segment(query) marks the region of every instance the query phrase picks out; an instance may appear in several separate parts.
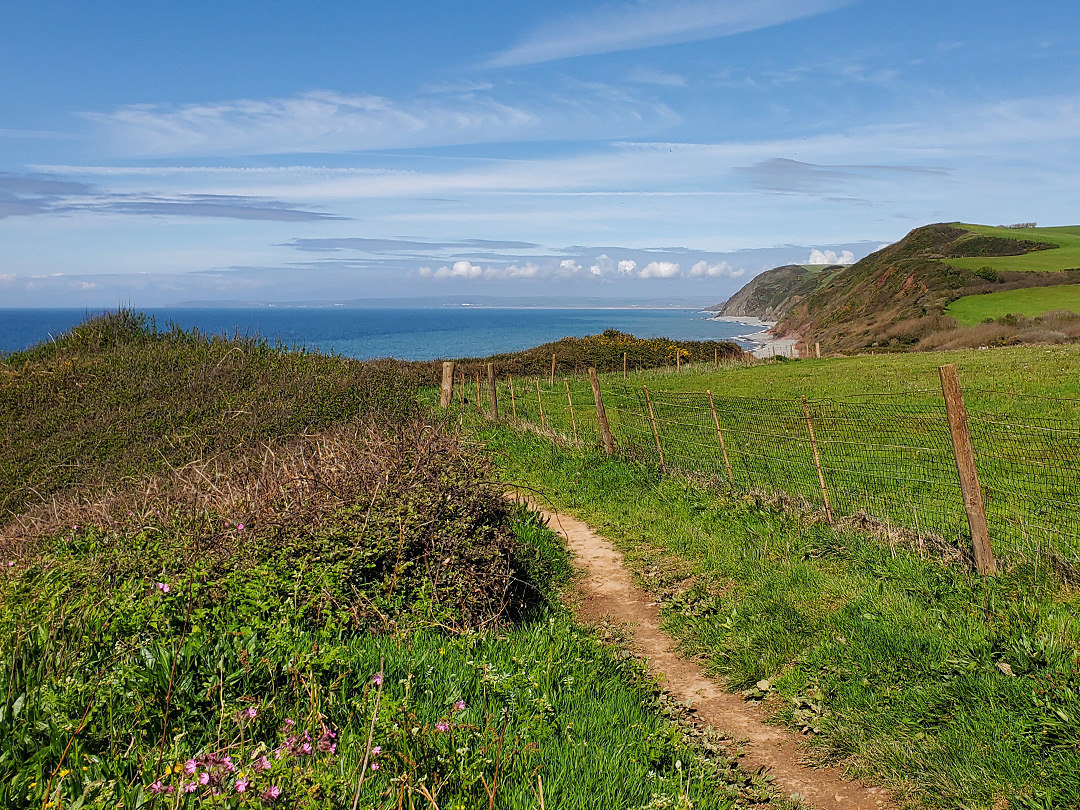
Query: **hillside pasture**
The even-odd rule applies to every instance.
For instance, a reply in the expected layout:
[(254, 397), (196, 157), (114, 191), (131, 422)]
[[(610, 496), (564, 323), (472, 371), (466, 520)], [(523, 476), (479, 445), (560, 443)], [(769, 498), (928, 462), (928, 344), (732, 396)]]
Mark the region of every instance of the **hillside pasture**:
[(963, 325), (972, 325), (988, 319), (996, 319), (1011, 314), (1035, 317), (1052, 311), (1065, 310), (1080, 313), (1080, 285), (1063, 285), (1059, 286), (1018, 289), (980, 295), (965, 296), (950, 304), (945, 311)]
[(1052, 272), (1080, 268), (1080, 226), (1046, 227), (1018, 229), (956, 223), (956, 227), (962, 228), (978, 235), (1017, 240), (1029, 240), (1056, 245), (1053, 249), (1042, 250), (1011, 256), (990, 257), (986, 256), (953, 258), (945, 260), (948, 264), (962, 269), (973, 270), (989, 267), (997, 271), (1031, 271)]

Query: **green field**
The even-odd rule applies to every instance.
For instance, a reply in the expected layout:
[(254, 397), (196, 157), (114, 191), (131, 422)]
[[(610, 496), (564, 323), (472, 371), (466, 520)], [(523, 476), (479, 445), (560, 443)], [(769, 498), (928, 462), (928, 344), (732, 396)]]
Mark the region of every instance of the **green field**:
[[(762, 364), (749, 368), (733, 363), (714, 371), (697, 366), (681, 373), (663, 371), (603, 376), (601, 383), (615, 441), (627, 454), (646, 463), (713, 479), (721, 490), (761, 491), (792, 496), (821, 508), (825, 503), (807, 428), (806, 411), (810, 412), (831, 509), (840, 516), (866, 513), (897, 526), (934, 534), (963, 549), (971, 548), (940, 388), (939, 365), (955, 363), (964, 387), (971, 430), (996, 553), (1010, 565), (1046, 565), (1049, 558), (1080, 568), (1080, 534), (1075, 519), (1075, 504), (1080, 496), (1080, 438), (1073, 427), (1080, 419), (1080, 347), (1058, 346), (857, 357)], [(513, 394), (505, 381), (498, 387), (502, 412), (573, 443), (595, 444), (598, 430), (590, 386), (585, 379), (545, 380), (538, 381), (515, 378)], [(725, 464), (716, 428), (723, 431), (728, 460)]]
[(999, 271), (1057, 271), (1080, 268), (1080, 226), (1042, 227), (1027, 229), (1016, 229), (957, 223), (956, 226), (981, 235), (1018, 240), (1030, 240), (1054, 244), (1059, 247), (1015, 256), (950, 258), (944, 261), (951, 265), (970, 270), (990, 267)]
[(963, 325), (972, 325), (987, 319), (998, 319), (1010, 313), (1033, 317), (1057, 310), (1067, 310), (1080, 313), (1080, 285), (1062, 285), (1058, 286), (1018, 289), (979, 295), (965, 296), (950, 304), (946, 309), (946, 314), (950, 315)]

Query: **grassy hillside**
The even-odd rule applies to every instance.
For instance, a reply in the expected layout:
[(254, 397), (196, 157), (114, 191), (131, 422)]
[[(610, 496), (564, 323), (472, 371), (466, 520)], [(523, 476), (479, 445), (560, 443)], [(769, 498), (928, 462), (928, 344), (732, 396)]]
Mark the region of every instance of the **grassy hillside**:
[(1025, 242), (1046, 244), (1048, 248), (1014, 255), (1004, 254), (1000, 255), (992, 254), (968, 257), (954, 257), (947, 262), (951, 265), (971, 270), (989, 267), (1000, 272), (1018, 271), (1023, 272), (1053, 272), (1080, 268), (1080, 226), (1042, 227), (1019, 229), (955, 223), (955, 226), (981, 236)]
[(724, 316), (747, 316), (770, 320), (777, 319), (813, 291), (833, 273), (839, 270), (841, 266), (822, 266), (787, 265), (766, 271), (756, 276), (725, 303), (709, 308)]
[(1064, 285), (1062, 286), (1020, 289), (961, 298), (951, 303), (946, 309), (946, 313), (963, 325), (972, 325), (986, 320), (1003, 318), (1011, 314), (1033, 318), (1049, 312), (1064, 310), (1080, 314), (1080, 285)]
[(685, 711), (666, 705), (632, 660), (575, 625), (557, 597), (571, 576), (565, 550), (538, 520), (505, 502), (488, 460), (414, 402), (415, 384), (395, 364), (366, 364), (171, 331), (162, 334), (130, 312), (85, 323), (49, 345), (3, 359), (0, 383), (4, 442), (0, 443), (0, 560), (0, 805), (5, 808), (404, 807), (592, 808), (721, 807), (767, 799), (764, 781), (739, 774), (712, 738), (693, 737), (661, 714), (685, 718)]
[(1073, 339), (1072, 329), (1058, 324), (1007, 324), (988, 335), (987, 330), (964, 332), (945, 313), (947, 305), (964, 296), (1026, 288), (1080, 283), (1080, 270), (996, 270), (986, 265), (985, 257), (1010, 256), (1019, 259), (1058, 253), (1049, 243), (1023, 238), (1023, 232), (1004, 229), (1005, 234), (976, 232), (964, 226), (940, 224), (915, 229), (903, 239), (827, 277), (804, 299), (794, 305), (779, 322), (777, 331), (800, 334), (804, 339), (821, 343), (825, 351), (857, 351), (875, 347), (891, 350), (941, 348), (969, 345)]

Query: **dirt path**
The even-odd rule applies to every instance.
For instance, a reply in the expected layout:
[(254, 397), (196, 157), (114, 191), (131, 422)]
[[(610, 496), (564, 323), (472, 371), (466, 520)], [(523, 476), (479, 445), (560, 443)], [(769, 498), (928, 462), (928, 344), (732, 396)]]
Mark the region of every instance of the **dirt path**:
[(632, 624), (634, 648), (647, 660), (651, 672), (663, 677), (667, 691), (680, 701), (692, 704), (695, 718), (737, 740), (747, 740), (739, 766), (752, 772), (765, 767), (785, 794), (799, 794), (805, 803), (822, 810), (878, 810), (895, 807), (885, 790), (842, 779), (835, 770), (810, 768), (800, 762), (799, 738), (782, 728), (764, 724), (762, 712), (706, 677), (700, 666), (677, 655), (674, 640), (660, 628), (659, 610), (646, 593), (635, 585), (616, 548), (581, 522), (565, 514), (555, 513), (530, 504), (548, 520), (551, 528), (563, 535), (587, 576), (582, 586), (583, 600), (579, 612), (584, 620), (595, 620), (605, 617)]

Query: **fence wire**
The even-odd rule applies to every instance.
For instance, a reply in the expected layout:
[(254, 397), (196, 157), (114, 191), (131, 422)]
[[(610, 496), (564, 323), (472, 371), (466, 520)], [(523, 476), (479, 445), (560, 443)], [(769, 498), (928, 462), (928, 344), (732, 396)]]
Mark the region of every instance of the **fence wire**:
[[(731, 490), (782, 493), (831, 510), (835, 516), (867, 514), (895, 526), (937, 536), (969, 550), (970, 537), (943, 396), (937, 390), (813, 400), (733, 397), (713, 393), (656, 391), (607, 380), (602, 393), (614, 440), (622, 454), (668, 469), (701, 475)], [(995, 554), (1002, 559), (1019, 556), (1047, 558), (1054, 565), (1080, 570), (1080, 527), (1076, 506), (1080, 501), (1080, 401), (972, 391), (969, 424)], [(602, 441), (593, 395), (588, 379), (530, 379), (498, 382), (500, 414), (565, 441), (597, 445)], [(478, 405), (487, 410), (486, 381)]]

